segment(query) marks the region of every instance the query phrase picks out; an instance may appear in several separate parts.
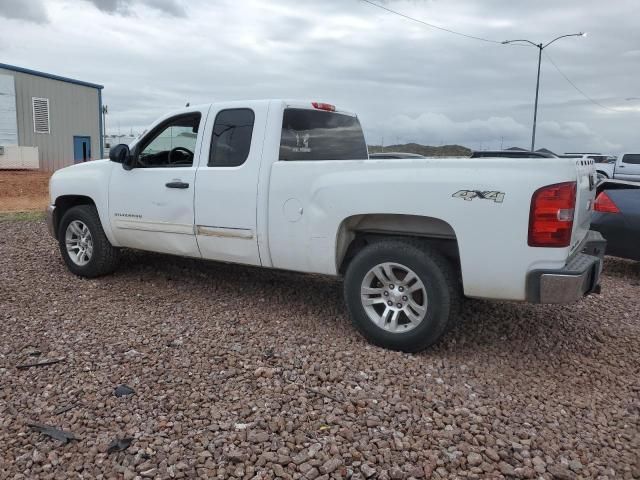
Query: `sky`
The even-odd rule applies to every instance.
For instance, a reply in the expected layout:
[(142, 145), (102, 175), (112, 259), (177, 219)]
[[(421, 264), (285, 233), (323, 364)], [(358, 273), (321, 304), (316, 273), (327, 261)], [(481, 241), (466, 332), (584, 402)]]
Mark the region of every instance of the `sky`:
[[(358, 114), (369, 144), (421, 143), (427, 145), (460, 144), (476, 150), (530, 146), (538, 49), (469, 39), (410, 21), (359, 0), (0, 0), (0, 63), (6, 63), (105, 85), (103, 100), (108, 106), (107, 134), (139, 132), (161, 115), (189, 104), (260, 98), (286, 98), (324, 101)], [(588, 36), (564, 38), (543, 50), (536, 148), (546, 147), (558, 153), (570, 151), (611, 153), (640, 150), (640, 37), (638, 0), (535, 0), (378, 0), (380, 5), (432, 24), (491, 40), (528, 39), (538, 44), (567, 33), (588, 32)], [(583, 92), (577, 91), (564, 76)], [(563, 74), (548, 60), (547, 54)]]

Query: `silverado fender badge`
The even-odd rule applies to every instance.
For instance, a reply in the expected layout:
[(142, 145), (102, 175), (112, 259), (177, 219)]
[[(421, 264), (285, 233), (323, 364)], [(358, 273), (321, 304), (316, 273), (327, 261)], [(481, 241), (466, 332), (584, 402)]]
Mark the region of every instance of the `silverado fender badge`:
[(457, 198), (461, 198), (466, 201), (470, 201), (476, 198), (495, 201), (493, 202), (497, 203), (502, 203), (505, 196), (505, 192), (492, 191), (466, 190), (459, 190), (452, 195), (452, 197)]

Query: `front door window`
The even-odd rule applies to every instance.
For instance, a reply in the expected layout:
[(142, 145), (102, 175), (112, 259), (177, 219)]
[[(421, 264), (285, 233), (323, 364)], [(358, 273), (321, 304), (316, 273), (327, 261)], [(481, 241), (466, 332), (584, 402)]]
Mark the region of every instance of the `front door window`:
[(137, 156), (137, 168), (165, 167), (179, 167), (192, 166), (200, 121), (201, 115), (197, 113), (184, 115), (169, 120), (159, 126), (149, 134), (148, 138), (144, 139)]

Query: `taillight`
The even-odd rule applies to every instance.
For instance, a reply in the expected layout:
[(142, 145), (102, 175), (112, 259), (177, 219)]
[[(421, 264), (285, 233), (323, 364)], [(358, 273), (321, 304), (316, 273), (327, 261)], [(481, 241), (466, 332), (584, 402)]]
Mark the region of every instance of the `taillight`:
[(605, 191), (602, 191), (596, 198), (594, 202), (594, 210), (599, 212), (610, 213), (619, 213), (620, 211), (616, 204), (613, 201), (607, 194)]
[(333, 112), (336, 110), (336, 106), (326, 103), (316, 102), (312, 102), (312, 106), (317, 109), (322, 110)]
[(529, 224), (528, 245), (535, 247), (566, 247), (570, 244), (576, 198), (576, 182), (568, 182), (542, 187), (535, 192), (532, 197)]

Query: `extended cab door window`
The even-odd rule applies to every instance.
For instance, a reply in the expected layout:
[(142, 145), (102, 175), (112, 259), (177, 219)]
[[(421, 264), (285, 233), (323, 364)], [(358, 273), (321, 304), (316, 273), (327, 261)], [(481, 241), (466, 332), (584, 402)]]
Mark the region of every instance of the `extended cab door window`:
[(357, 160), (368, 159), (368, 152), (363, 132), (357, 117), (334, 112), (297, 108), (288, 108), (284, 110), (279, 159), (288, 161), (331, 160)]
[(216, 117), (213, 129), (209, 159), (208, 164), (209, 167), (236, 167), (242, 165), (246, 160), (249, 154), (255, 118), (254, 112), (250, 109), (228, 109), (220, 111)]
[(200, 113), (191, 113), (171, 118), (154, 129), (142, 142), (136, 149), (137, 153), (135, 168), (166, 167), (179, 167), (192, 166), (201, 117)]

